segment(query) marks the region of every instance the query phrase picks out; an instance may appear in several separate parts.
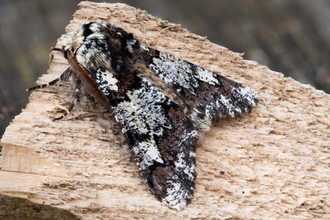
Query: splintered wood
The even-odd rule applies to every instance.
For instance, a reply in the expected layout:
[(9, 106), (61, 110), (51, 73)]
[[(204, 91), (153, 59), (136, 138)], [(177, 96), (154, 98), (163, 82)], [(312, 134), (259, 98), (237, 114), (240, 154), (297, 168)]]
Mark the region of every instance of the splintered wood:
[[(3, 148), (0, 176), (0, 193), (27, 198), (32, 201), (66, 209), (85, 219), (143, 218), (157, 219), (162, 218), (255, 219), (330, 219), (330, 149), (329, 145), (330, 129), (330, 96), (309, 86), (303, 85), (252, 61), (243, 60), (240, 54), (232, 52), (225, 48), (210, 42), (204, 37), (195, 35), (175, 24), (168, 23), (152, 16), (145, 12), (123, 4), (92, 3), (87, 1), (79, 3), (79, 8), (66, 30), (72, 31), (85, 21), (106, 21), (114, 24), (131, 33), (144, 44), (204, 67), (253, 88), (259, 94), (260, 102), (250, 113), (235, 119), (221, 120), (200, 138), (196, 154), (198, 174), (195, 189), (194, 197), (186, 209), (179, 211), (173, 210), (156, 200), (139, 174), (139, 170), (132, 159), (131, 154), (115, 121), (100, 105), (87, 98), (78, 105), (69, 116), (62, 120), (53, 122), (52, 118), (59, 116), (72, 100), (74, 92), (68, 83), (36, 91), (31, 94), (29, 104), (14, 120), (7, 129), (1, 141)], [(49, 72), (39, 79), (37, 83), (46, 83), (59, 76), (69, 65), (60, 52), (53, 51)]]

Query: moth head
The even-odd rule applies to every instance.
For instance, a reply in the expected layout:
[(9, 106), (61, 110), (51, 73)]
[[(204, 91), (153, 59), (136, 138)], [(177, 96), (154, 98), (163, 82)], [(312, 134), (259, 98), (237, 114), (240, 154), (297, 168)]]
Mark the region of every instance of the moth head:
[(65, 58), (67, 58), (67, 52), (70, 50), (74, 55), (77, 50), (82, 44), (84, 42), (83, 29), (80, 27), (79, 29), (73, 32), (70, 32), (66, 34), (62, 37), (63, 47), (62, 45), (62, 50), (64, 54)]
[[(62, 38), (63, 45), (62, 48), (64, 55), (67, 59), (67, 52), (70, 50), (72, 54), (76, 54), (76, 52), (86, 41), (89, 37), (99, 35), (100, 28), (105, 25), (107, 25), (103, 22), (86, 22), (81, 25), (76, 31), (70, 32), (64, 35)], [(103, 38), (103, 35), (98, 37)]]

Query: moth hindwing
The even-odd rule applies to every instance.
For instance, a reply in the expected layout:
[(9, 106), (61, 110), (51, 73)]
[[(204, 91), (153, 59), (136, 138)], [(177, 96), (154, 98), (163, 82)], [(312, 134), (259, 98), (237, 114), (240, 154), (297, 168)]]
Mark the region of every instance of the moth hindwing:
[(75, 76), (76, 91), (74, 101), (65, 115), (73, 109), (75, 101), (79, 101), (82, 87), (107, 109), (113, 112), (117, 121), (121, 127), (134, 158), (138, 162), (142, 174), (155, 196), (170, 207), (178, 210), (183, 209), (192, 198), (196, 176), (195, 149), (199, 131), (208, 129), (213, 119), (229, 117), (234, 117), (244, 112), (248, 112), (258, 101), (257, 95), (252, 89), (199, 66), (163, 52), (153, 49), (142, 44), (129, 33), (120, 28), (105, 22), (90, 22), (82, 25), (76, 32), (67, 34), (64, 41), (62, 50), (70, 65), (60, 77), (46, 84), (33, 87), (28, 91), (54, 84), (71, 76)]

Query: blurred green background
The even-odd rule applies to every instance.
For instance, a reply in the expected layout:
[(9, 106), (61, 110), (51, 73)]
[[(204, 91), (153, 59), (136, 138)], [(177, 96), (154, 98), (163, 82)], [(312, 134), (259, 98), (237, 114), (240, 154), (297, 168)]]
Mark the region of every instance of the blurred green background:
[[(257, 61), (273, 70), (281, 72), (303, 83), (309, 84), (328, 93), (330, 92), (330, 76), (329, 72), (330, 58), (329, 50), (330, 42), (330, 0), (324, 0), (311, 1), (307, 0), (244, 0), (152, 0), (126, 0), (121, 2), (146, 10), (153, 15), (174, 23), (178, 23), (192, 32), (206, 37), (213, 42), (224, 46), (233, 51), (245, 53), (244, 58)], [(47, 71), (50, 49), (61, 35), (76, 9), (79, 1), (75, 0), (58, 0), (54, 1), (46, 0), (0, 0), (0, 137), (11, 120), (25, 107), (28, 100), (28, 94), (25, 89), (35, 84), (36, 79)], [(115, 3), (119, 1), (106, 1), (101, 2)]]

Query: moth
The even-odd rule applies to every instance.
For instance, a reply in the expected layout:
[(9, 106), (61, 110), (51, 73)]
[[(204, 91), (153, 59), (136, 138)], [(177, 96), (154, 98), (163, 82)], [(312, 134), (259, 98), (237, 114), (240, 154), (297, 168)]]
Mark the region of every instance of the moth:
[(55, 84), (73, 76), (75, 85), (75, 98), (68, 110), (61, 118), (70, 112), (79, 101), (83, 91), (93, 97), (114, 114), (116, 120), (120, 126), (135, 160), (139, 164), (142, 176), (146, 179), (151, 190), (157, 198), (170, 207), (179, 210), (183, 209), (192, 200), (196, 175), (195, 150), (199, 133), (209, 128), (215, 119), (237, 116), (244, 112), (249, 112), (258, 102), (257, 94), (252, 89), (204, 68), (163, 52), (151, 48), (142, 44), (131, 34), (118, 27), (106, 22), (89, 22), (83, 24), (77, 31), (67, 34), (63, 39), (63, 46), (60, 50), (68, 61), (69, 66), (60, 77), (46, 84), (34, 86), (29, 91)]

